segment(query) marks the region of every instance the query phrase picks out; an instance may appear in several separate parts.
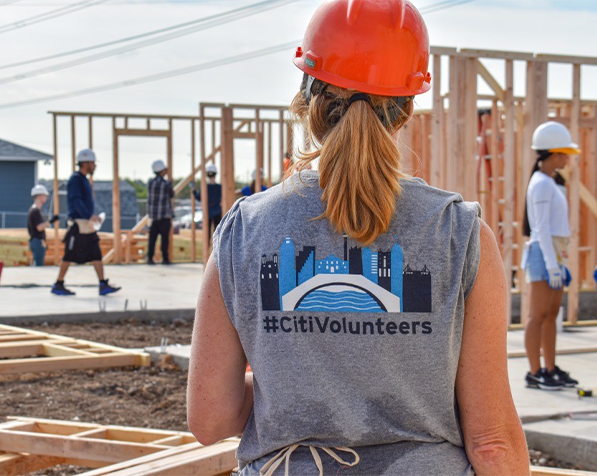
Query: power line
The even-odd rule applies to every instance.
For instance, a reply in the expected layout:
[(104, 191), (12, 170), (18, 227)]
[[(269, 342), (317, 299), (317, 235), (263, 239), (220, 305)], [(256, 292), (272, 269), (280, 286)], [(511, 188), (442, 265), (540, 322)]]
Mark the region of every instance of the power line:
[(429, 14), (449, 8), (462, 5), (468, 3), (470, 3), (477, 0), (459, 0), (453, 1), (448, 0), (431, 5), (426, 9), (422, 8), (421, 13)]
[(182, 75), (226, 65), (241, 62), (295, 48), (300, 43), (300, 39), (295, 41), (246, 53), (186, 67), (122, 81), (116, 82), (94, 87), (82, 89), (75, 91), (10, 103), (0, 104), (0, 109), (4, 109), (35, 104), (59, 99), (63, 99), (116, 89), (118, 88), (132, 86)]
[(0, 1), (0, 7), (9, 5), (15, 3), (22, 0), (3, 0), (5, 1)]
[[(296, 45), (300, 44), (301, 40), (295, 40), (295, 41), (217, 60), (168, 71), (131, 79), (59, 94), (10, 103), (0, 104), (0, 110), (5, 109), (36, 104), (61, 99), (66, 99), (79, 96), (101, 92), (142, 84), (213, 68), (245, 61), (283, 51), (287, 49), (294, 49)], [(471, 2), (477, 0), (448, 0), (440, 2), (444, 4), (443, 9), (462, 4)], [(437, 8), (427, 13), (433, 13), (440, 10)], [(435, 4), (428, 7), (429, 9), (435, 6)], [(421, 8), (422, 13), (425, 13)]]
[[(27, 72), (0, 78), (0, 85), (21, 80), (81, 65), (149, 46), (198, 32), (269, 10), (280, 7), (299, 0), (266, 0), (243, 7), (180, 24), (127, 38), (86, 48), (95, 49), (110, 44), (127, 41), (134, 39), (165, 32), (163, 35), (154, 38), (150, 38), (127, 45), (41, 68), (34, 69)], [(80, 52), (87, 50), (84, 48), (76, 51)]]
[[(64, 52), (9, 64), (0, 66), (0, 70), (28, 64), (40, 62), (86, 52), (103, 48), (134, 40), (138, 40), (162, 33), (173, 31), (201, 23), (253, 9), (258, 6), (273, 3), (269, 1), (249, 5), (213, 15), (174, 25), (149, 31), (135, 35), (81, 48)], [(15, 75), (13, 80), (24, 79), (19, 75)], [(34, 73), (39, 70), (34, 70), (24, 74)], [(0, 80), (1, 81), (10, 79), (7, 77)]]
[(68, 5), (54, 10), (33, 16), (8, 24), (0, 25), (0, 34), (22, 28), (72, 13), (108, 1), (109, 0), (84, 0), (77, 3)]

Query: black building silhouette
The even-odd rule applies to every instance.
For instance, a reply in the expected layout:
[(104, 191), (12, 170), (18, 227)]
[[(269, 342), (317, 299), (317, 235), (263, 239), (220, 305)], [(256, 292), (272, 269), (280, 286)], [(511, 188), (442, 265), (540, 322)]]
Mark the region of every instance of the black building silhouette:
[(279, 279), (278, 280), (279, 266), (278, 254), (274, 254), (272, 260), (268, 260), (266, 255), (262, 255), (261, 272), (261, 287), (262, 309), (270, 311), (276, 310), (280, 310)]
[(383, 288), (390, 292), (391, 292), (391, 251), (385, 252), (380, 250), (378, 253), (378, 285)]
[(312, 269), (310, 275), (311, 277), (315, 275), (315, 250), (316, 250), (315, 246), (306, 246), (301, 249), (296, 257), (295, 261), (296, 267), (295, 265), (297, 280), (297, 285), (299, 282), (299, 274), (303, 269), (311, 253), (313, 254)]
[(351, 247), (349, 251), (349, 274), (363, 275), (362, 251), (361, 247)]
[(425, 266), (421, 271), (412, 270), (408, 264), (404, 269), (403, 278), (403, 312), (420, 313), (425, 313), (432, 312), (432, 298), (431, 275), (429, 269)]

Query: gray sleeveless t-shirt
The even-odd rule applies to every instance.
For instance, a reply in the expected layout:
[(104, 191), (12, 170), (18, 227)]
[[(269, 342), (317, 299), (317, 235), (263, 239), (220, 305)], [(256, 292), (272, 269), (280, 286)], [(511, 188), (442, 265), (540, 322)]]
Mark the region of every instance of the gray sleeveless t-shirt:
[[(334, 231), (326, 219), (312, 220), (324, 213), (317, 171), (306, 171), (267, 191), (238, 200), (215, 231), (213, 257), (219, 272), (223, 298), (254, 374), (254, 404), (237, 453), (242, 476), (258, 475), (261, 468), (282, 449), (296, 443), (321, 447), (349, 447), (358, 452), (361, 461), (353, 467), (342, 466), (320, 449), (325, 475), (467, 475), (474, 474), (464, 450), (455, 395), (455, 381), (461, 344), (465, 300), (474, 283), (479, 263), (479, 204), (464, 202), (461, 196), (431, 187), (419, 179), (401, 180), (402, 190), (389, 230), (367, 248)], [(306, 476), (319, 474), (310, 450), (302, 445), (290, 457), (290, 475)], [(348, 453), (337, 454), (350, 463), (354, 458)], [(284, 474), (283, 464), (274, 474)]]

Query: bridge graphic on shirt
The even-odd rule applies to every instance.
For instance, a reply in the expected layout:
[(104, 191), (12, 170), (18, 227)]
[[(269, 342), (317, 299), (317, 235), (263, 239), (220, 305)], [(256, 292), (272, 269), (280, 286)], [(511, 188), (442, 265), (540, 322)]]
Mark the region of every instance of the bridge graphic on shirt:
[(398, 242), (387, 251), (379, 250), (375, 252), (369, 248), (349, 247), (346, 235), (344, 241), (344, 260), (332, 254), (322, 259), (316, 259), (316, 246), (305, 246), (297, 252), (292, 238), (285, 238), (277, 253), (262, 256), (260, 279), (263, 310), (319, 312), (361, 312), (368, 313), (431, 312), (431, 274), (426, 265), (420, 270), (414, 270), (408, 265), (404, 266), (404, 253)]

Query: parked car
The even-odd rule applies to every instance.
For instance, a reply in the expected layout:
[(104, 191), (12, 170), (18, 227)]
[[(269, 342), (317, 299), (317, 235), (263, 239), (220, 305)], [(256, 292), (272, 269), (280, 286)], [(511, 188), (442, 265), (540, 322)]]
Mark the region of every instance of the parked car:
[[(181, 229), (190, 229), (192, 221), (192, 213), (191, 206), (179, 206), (174, 208), (174, 212), (173, 227), (175, 232)], [(202, 209), (199, 206), (196, 207), (194, 219), (197, 229), (202, 229), (203, 215)]]

